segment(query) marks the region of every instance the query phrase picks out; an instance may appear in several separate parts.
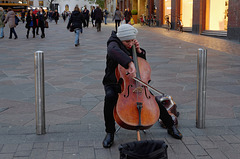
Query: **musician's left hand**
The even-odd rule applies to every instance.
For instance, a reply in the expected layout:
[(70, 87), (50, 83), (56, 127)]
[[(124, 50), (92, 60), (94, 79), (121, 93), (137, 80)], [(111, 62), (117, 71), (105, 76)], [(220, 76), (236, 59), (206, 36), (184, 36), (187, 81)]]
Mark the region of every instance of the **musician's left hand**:
[(135, 39), (134, 42), (136, 49), (136, 50), (138, 53), (142, 53), (142, 51), (141, 51), (139, 42)]

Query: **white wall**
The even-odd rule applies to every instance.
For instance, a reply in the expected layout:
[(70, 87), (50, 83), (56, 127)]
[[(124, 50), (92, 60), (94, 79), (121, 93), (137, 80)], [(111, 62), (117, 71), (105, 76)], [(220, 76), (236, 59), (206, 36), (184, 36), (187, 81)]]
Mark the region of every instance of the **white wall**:
[(60, 8), (60, 11), (58, 12), (62, 13), (65, 9), (65, 6), (68, 5), (69, 7), (69, 11), (70, 11), (72, 12), (77, 4), (79, 7), (80, 8), (84, 7), (86, 4), (87, 9), (90, 11), (91, 8), (89, 8), (95, 4), (88, 4), (90, 3), (86, 0), (59, 0), (55, 2), (54, 0), (54, 3), (58, 3)]

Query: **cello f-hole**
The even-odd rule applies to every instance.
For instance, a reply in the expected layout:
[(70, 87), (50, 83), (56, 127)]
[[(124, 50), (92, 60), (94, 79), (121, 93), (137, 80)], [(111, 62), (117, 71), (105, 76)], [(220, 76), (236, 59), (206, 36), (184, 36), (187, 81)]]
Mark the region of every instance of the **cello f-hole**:
[(123, 96), (127, 98), (129, 95), (129, 90), (130, 88), (129, 87), (134, 87), (131, 85), (128, 86), (128, 88), (127, 95), (125, 95)]
[[(146, 98), (149, 99), (151, 98), (150, 94), (148, 97), (146, 87), (144, 87), (145, 93)], [(142, 87), (143, 87), (143, 86), (142, 85)]]

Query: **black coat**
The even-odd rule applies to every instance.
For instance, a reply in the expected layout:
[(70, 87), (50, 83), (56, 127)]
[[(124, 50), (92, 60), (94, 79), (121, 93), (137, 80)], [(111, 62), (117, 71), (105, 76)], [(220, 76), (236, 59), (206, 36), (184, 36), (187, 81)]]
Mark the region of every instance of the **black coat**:
[(59, 20), (59, 13), (58, 12), (54, 12), (53, 15), (52, 15), (55, 20)]
[(39, 27), (44, 27), (45, 21), (47, 18), (47, 14), (43, 11), (41, 15), (39, 11), (37, 14), (38, 24)]
[(26, 22), (26, 28), (30, 28), (31, 20), (33, 20), (33, 27), (34, 29), (37, 25), (36, 18), (34, 14), (32, 14), (32, 18), (28, 13), (26, 20), (27, 24)]
[(85, 11), (84, 9), (83, 14), (85, 19), (89, 19), (89, 10), (87, 10)]
[[(110, 38), (108, 39), (107, 46), (106, 67), (105, 71), (105, 75), (102, 82), (104, 85), (115, 84), (118, 82), (115, 75), (115, 70), (119, 64), (125, 68), (128, 69), (128, 64), (133, 60), (128, 56), (132, 56), (132, 49), (128, 50), (123, 44), (117, 36), (115, 31), (113, 31)], [(137, 56), (141, 57), (145, 59), (146, 59), (146, 54), (145, 50), (141, 49), (143, 51), (141, 54), (137, 53)]]
[(69, 20), (67, 27), (69, 30), (71, 23), (72, 25), (72, 29), (74, 29), (78, 28), (82, 29), (82, 25), (83, 23), (85, 27), (85, 20), (83, 14), (78, 11), (73, 11)]
[(95, 9), (91, 11), (91, 17), (94, 21), (95, 20)]
[(96, 24), (97, 23), (101, 23), (103, 19), (103, 13), (101, 9), (100, 8), (96, 8), (94, 13), (95, 15)]

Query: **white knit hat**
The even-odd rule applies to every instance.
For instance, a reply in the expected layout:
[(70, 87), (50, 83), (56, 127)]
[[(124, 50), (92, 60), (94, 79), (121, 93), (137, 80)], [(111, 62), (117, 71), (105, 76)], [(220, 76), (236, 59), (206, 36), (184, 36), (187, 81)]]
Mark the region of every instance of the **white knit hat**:
[(123, 24), (118, 27), (118, 31), (116, 35), (117, 35), (118, 38), (122, 41), (127, 40), (136, 39), (136, 36), (138, 32), (138, 30), (131, 25), (129, 24)]

